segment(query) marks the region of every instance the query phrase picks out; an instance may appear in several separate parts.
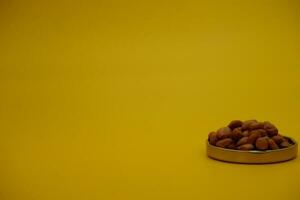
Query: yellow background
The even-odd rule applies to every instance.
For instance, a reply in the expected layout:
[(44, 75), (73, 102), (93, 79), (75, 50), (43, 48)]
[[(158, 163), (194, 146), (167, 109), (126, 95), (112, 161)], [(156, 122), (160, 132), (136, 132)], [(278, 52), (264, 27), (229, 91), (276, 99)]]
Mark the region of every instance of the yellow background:
[(300, 200), (300, 159), (285, 163), (268, 165), (243, 165), (223, 163), (208, 159), (205, 154), (205, 142), (208, 132), (227, 124), (232, 119), (248, 119), (269, 120), (278, 126), (282, 133), (300, 140), (299, 120), (300, 86), (300, 60), (299, 19), (300, 3), (296, 1), (160, 1), (103, 0), (99, 1), (34, 1), (0, 0), (0, 200), (91, 200), (95, 199), (112, 200), (220, 199), (267, 200)]

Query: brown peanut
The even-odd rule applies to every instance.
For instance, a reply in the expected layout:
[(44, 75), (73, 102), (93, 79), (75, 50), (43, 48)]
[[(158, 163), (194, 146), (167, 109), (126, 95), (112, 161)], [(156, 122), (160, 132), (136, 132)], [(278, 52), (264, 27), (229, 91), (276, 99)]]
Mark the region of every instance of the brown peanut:
[(217, 132), (217, 135), (218, 139), (224, 139), (230, 137), (232, 133), (231, 129), (228, 127), (222, 127), (224, 128), (220, 128)]
[(230, 144), (226, 147), (230, 149), (235, 149), (236, 147), (237, 146), (233, 143)]
[(278, 130), (276, 129), (265, 129), (267, 132), (269, 137), (270, 137), (274, 136), (278, 134)]
[(236, 149), (241, 150), (250, 150), (254, 149), (254, 146), (251, 144), (245, 144), (240, 146)]
[(279, 148), (275, 141), (274, 140), (269, 138), (268, 141), (270, 149), (274, 150), (279, 149)]
[(278, 130), (274, 125), (269, 122), (264, 122), (264, 130), (266, 130), (268, 134), (269, 137), (272, 137), (278, 134)]
[(245, 130), (249, 129), (249, 127), (250, 127), (252, 123), (257, 123), (257, 121), (255, 120), (247, 120), (243, 122), (242, 129)]
[(276, 143), (278, 145), (284, 141), (284, 138), (280, 135), (279, 134), (277, 135), (272, 137), (272, 138)]
[(250, 131), (246, 130), (242, 132), (242, 136), (247, 137), (250, 135)]
[(267, 150), (268, 148), (269, 143), (268, 138), (269, 137), (261, 137), (257, 139), (255, 143), (256, 148), (260, 150)]
[(280, 147), (285, 148), (289, 147), (290, 145), (291, 144), (287, 141), (283, 141), (280, 145)]
[(226, 147), (234, 141), (230, 138), (224, 138), (226, 139), (219, 140), (216, 144), (216, 146), (224, 148)]
[(232, 138), (235, 140), (237, 140), (241, 138), (242, 136), (243, 138), (241, 127), (237, 127), (239, 128), (235, 128), (232, 132)]
[(249, 138), (247, 137), (243, 137), (237, 142), (237, 146), (238, 146), (248, 143)]
[(276, 130), (276, 127), (271, 123), (269, 121), (265, 121), (264, 123), (263, 121), (264, 127), (262, 128), (266, 129), (271, 128), (275, 128)]
[(217, 135), (217, 133), (215, 132), (211, 132), (209, 135), (209, 143), (213, 145), (215, 145), (218, 140)]
[(240, 127), (243, 125), (243, 122), (239, 120), (234, 120), (230, 122), (228, 126), (230, 128), (231, 128), (232, 131), (234, 129)]
[(267, 136), (267, 132), (263, 129), (256, 129), (258, 130), (254, 130), (260, 133), (260, 136), (265, 137), (263, 136)]
[(264, 128), (264, 124), (262, 123), (256, 122), (252, 122), (254, 123), (250, 123), (248, 127), (250, 131), (251, 130), (260, 129)]
[(260, 133), (259, 132), (254, 130), (255, 131), (251, 131), (250, 134), (249, 138), (248, 139), (248, 143), (254, 144), (258, 137), (259, 138), (260, 137)]

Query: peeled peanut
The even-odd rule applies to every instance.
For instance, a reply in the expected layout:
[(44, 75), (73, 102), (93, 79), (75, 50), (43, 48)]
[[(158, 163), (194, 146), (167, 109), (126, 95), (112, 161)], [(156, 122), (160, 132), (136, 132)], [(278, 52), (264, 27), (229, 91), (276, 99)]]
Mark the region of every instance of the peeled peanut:
[(268, 148), (269, 143), (268, 138), (269, 137), (261, 137), (257, 139), (255, 143), (256, 148), (259, 150), (267, 150)]
[(217, 135), (218, 139), (222, 139), (230, 137), (232, 133), (231, 129), (228, 127), (225, 127), (221, 128), (217, 131)]
[(252, 132), (251, 130), (250, 135), (248, 139), (248, 143), (254, 144), (258, 137), (259, 139), (260, 135), (260, 132), (259, 132), (255, 130), (253, 131)]
[(234, 120), (230, 122), (228, 126), (230, 128), (231, 128), (232, 131), (234, 129), (240, 127), (243, 125), (243, 122), (239, 120)]
[(243, 137), (237, 142), (237, 146), (238, 146), (248, 143), (248, 137)]
[(215, 132), (211, 132), (209, 135), (209, 143), (213, 145), (215, 145), (218, 140), (217, 135), (217, 133)]
[(268, 141), (270, 149), (274, 150), (279, 149), (279, 148), (275, 141), (274, 140), (269, 138)]
[(245, 144), (240, 146), (236, 149), (241, 150), (250, 150), (254, 149), (254, 146), (251, 144)]
[(216, 146), (224, 148), (228, 146), (229, 144), (233, 143), (233, 140), (230, 138), (224, 138), (226, 139), (219, 140), (216, 144)]

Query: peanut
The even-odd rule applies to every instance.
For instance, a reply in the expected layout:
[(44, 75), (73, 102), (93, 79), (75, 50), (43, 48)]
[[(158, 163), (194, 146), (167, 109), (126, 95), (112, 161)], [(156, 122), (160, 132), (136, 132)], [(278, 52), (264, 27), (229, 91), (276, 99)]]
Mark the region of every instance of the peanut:
[(234, 120), (230, 122), (228, 126), (230, 128), (231, 128), (232, 131), (234, 129), (240, 127), (243, 125), (243, 122), (239, 120)]
[(247, 137), (251, 134), (250, 133), (248, 130), (246, 130), (242, 132), (242, 136)]
[(279, 134), (277, 135), (272, 137), (272, 138), (276, 143), (278, 145), (284, 141), (284, 138), (280, 135)]
[(215, 145), (218, 140), (217, 135), (217, 133), (215, 132), (211, 132), (209, 135), (209, 143), (213, 145)]
[(249, 138), (247, 137), (243, 137), (237, 142), (237, 146), (238, 146), (248, 143)]
[(232, 138), (235, 140), (237, 140), (241, 138), (242, 136), (243, 138), (241, 127), (237, 127), (239, 128), (235, 128), (232, 132)]
[(254, 144), (258, 137), (259, 138), (260, 137), (260, 133), (259, 132), (254, 130), (255, 131), (251, 131), (250, 134), (248, 141), (248, 143)]
[(275, 141), (274, 140), (269, 138), (268, 141), (270, 149), (274, 150), (279, 149), (279, 148)]
[(257, 121), (255, 120), (247, 120), (243, 122), (242, 129), (245, 130), (249, 129), (249, 127), (250, 127), (252, 123), (257, 123)]
[(264, 128), (264, 124), (262, 123), (256, 122), (252, 122), (254, 123), (250, 123), (248, 127), (250, 130), (260, 129)]
[(266, 130), (268, 134), (269, 138), (270, 137), (274, 136), (278, 134), (278, 130), (274, 125), (269, 122), (264, 122), (264, 130)]
[(234, 141), (230, 138), (224, 138), (226, 139), (219, 140), (216, 144), (216, 146), (224, 148), (226, 147)]
[(245, 144), (240, 146), (239, 145), (238, 150), (250, 150), (254, 149), (254, 146), (251, 144)]
[(260, 133), (260, 136), (265, 137), (263, 136), (267, 136), (267, 132), (263, 129), (257, 129), (256, 131)]
[(261, 137), (257, 139), (255, 143), (256, 148), (260, 150), (267, 150), (268, 148), (269, 143), (268, 138), (269, 137)]
[(224, 139), (230, 137), (230, 136), (232, 133), (231, 129), (228, 127), (222, 127), (224, 128), (220, 128), (217, 132), (217, 135), (218, 139)]
[(237, 146), (233, 143), (230, 144), (226, 147), (230, 149), (235, 149), (236, 147)]
[(287, 141), (282, 141), (284, 142), (280, 143), (280, 147), (285, 148), (289, 147), (290, 145), (291, 144)]

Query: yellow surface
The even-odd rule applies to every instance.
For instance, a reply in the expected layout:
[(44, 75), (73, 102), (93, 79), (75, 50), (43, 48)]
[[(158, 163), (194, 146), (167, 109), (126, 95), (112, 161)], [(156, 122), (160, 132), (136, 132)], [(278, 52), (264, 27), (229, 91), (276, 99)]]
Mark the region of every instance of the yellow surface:
[(167, 200), (197, 199), (248, 200), (300, 200), (300, 160), (270, 165), (243, 165), (223, 163), (208, 159), (205, 154), (205, 141), (208, 132), (226, 124), (232, 119), (248, 119), (269, 120), (278, 126), (282, 133), (300, 140), (299, 119), (300, 105), (300, 39), (300, 3), (296, 1), (156, 1), (61, 1), (33, 1), (1, 0), (0, 5), (0, 161), (0, 200), (94, 200)]

